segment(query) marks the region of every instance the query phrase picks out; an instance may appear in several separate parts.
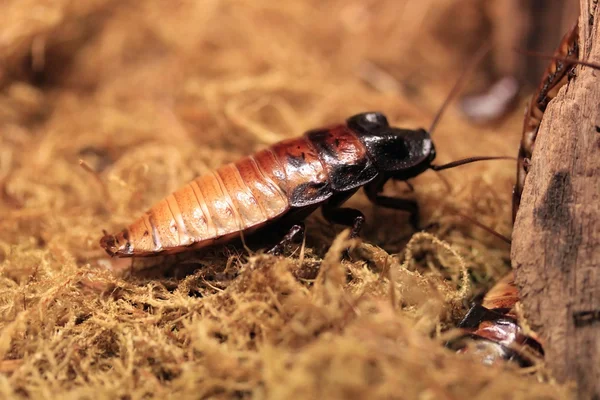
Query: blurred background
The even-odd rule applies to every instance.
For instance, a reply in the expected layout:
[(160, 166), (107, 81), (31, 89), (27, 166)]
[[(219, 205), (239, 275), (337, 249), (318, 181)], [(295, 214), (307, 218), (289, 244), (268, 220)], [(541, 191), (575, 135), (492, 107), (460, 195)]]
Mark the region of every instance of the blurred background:
[[(390, 182), (385, 192), (417, 200), (421, 208), (421, 223), (452, 247), (453, 254), (433, 242), (419, 243), (409, 259), (411, 271), (400, 268), (392, 286), (382, 275), (392, 257), (399, 261), (413, 232), (404, 213), (373, 206), (360, 192), (349, 203), (365, 212), (364, 247), (373, 256), (369, 265), (358, 260), (342, 265), (321, 260), (341, 227), (332, 227), (317, 212), (308, 220), (305, 259), (247, 261), (241, 249), (220, 250), (191, 264), (193, 275), (150, 279), (134, 276), (121, 279), (106, 272), (120, 262), (109, 259), (98, 243), (104, 229), (117, 232), (157, 201), (196, 176), (283, 139), (372, 110), (383, 111), (395, 127), (427, 128), (455, 83), (482, 45), (492, 44), (492, 51), (471, 73), (433, 135), (439, 164), (471, 156), (517, 156), (525, 105), (548, 61), (520, 55), (515, 48), (551, 53), (578, 16), (578, 2), (551, 0), (264, 0), (144, 1), (122, 0), (4, 0), (0, 2), (0, 288), (0, 351), (0, 397), (20, 399), (70, 392), (73, 398), (153, 398), (176, 392), (183, 399), (222, 394), (226, 398), (291, 398), (285, 395), (320, 393), (322, 398), (349, 398), (347, 394), (358, 390), (356, 398), (392, 398), (392, 394), (407, 398), (502, 398), (563, 398), (567, 392), (511, 369), (489, 369), (445, 350), (439, 335), (458, 321), (475, 295), (481, 294), (510, 269), (510, 246), (456, 215), (459, 210), (509, 237), (511, 230), (511, 192), (517, 170), (515, 161), (483, 162), (441, 172), (451, 187), (430, 170), (413, 181), (414, 191)], [(311, 285), (322, 263), (337, 272), (333, 285)], [(473, 290), (467, 294), (459, 280), (463, 260)], [(402, 296), (388, 295), (391, 286)]]

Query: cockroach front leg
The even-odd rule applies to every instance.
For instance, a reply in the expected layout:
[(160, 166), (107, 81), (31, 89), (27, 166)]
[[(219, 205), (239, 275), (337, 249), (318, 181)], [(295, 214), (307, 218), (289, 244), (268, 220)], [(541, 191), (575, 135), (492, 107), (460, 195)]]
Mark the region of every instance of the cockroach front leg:
[(405, 211), (409, 213), (409, 221), (411, 225), (415, 230), (419, 230), (419, 207), (416, 201), (407, 199), (397, 198), (380, 195), (383, 189), (383, 184), (376, 182), (374, 184), (370, 184), (365, 187), (365, 191), (369, 200), (375, 204), (388, 208)]
[(299, 223), (292, 226), (286, 235), (282, 238), (280, 242), (269, 250), (268, 249), (267, 254), (278, 255), (282, 254), (286, 246), (293, 242), (298, 237), (303, 237), (305, 233), (305, 228), (303, 223)]

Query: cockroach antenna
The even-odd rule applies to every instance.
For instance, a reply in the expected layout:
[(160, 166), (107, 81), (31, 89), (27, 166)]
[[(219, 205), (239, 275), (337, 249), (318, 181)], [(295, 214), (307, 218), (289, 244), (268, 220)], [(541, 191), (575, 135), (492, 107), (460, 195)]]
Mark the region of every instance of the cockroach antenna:
[(471, 157), (451, 162), (441, 165), (432, 165), (431, 169), (435, 171), (439, 171), (452, 168), (463, 165), (480, 161), (493, 160), (511, 160), (515, 161), (518, 160), (514, 157), (506, 156), (483, 156), (481, 157)]
[(470, 76), (473, 70), (481, 61), (492, 48), (491, 44), (488, 42), (480, 47), (462, 72), (449, 93), (433, 119), (429, 129), (429, 134), (432, 135), (447, 108), (452, 101), (461, 90), (465, 80)]
[(453, 161), (446, 164), (438, 165), (431, 165), (430, 169), (436, 172), (437, 176), (441, 179), (448, 190), (448, 192), (451, 192), (451, 185), (444, 176), (438, 172), (447, 169), (449, 169), (463, 165), (480, 161), (493, 160), (510, 160), (514, 161), (518, 160), (514, 157), (506, 156), (482, 156), (480, 157), (469, 157), (464, 159), (458, 160)]
[(513, 50), (521, 54), (531, 57), (566, 62), (564, 63), (575, 64), (585, 66), (595, 69), (600, 70), (600, 64), (581, 60), (577, 59), (578, 58), (565, 57), (554, 55), (550, 55), (543, 53), (521, 49), (515, 48)]
[(470, 157), (463, 159), (453, 161), (446, 164), (438, 165), (430, 165), (430, 169), (435, 172), (437, 176), (441, 179), (448, 190), (448, 192), (451, 192), (451, 185), (444, 176), (438, 172), (447, 169), (449, 169), (463, 165), (480, 161), (495, 160), (510, 160), (514, 161), (518, 160), (514, 157), (506, 156), (481, 156), (479, 157)]
[(511, 239), (504, 235), (498, 232), (492, 228), (463, 213), (461, 211), (455, 210), (454, 212), (459, 216), (465, 219), (474, 225), (480, 228), (493, 235), (510, 245), (512, 243)]
[[(473, 70), (489, 52), (493, 46), (488, 42), (480, 47), (460, 75), (434, 117), (428, 131), (429, 135), (431, 136), (436, 128), (448, 107), (461, 90), (467, 77), (470, 76)], [(507, 157), (471, 157), (471, 158), (460, 160), (441, 166), (431, 166), (431, 168), (434, 172), (477, 161), (501, 159), (505, 159)], [(443, 181), (449, 192), (451, 191), (451, 187), (447, 180), (442, 175), (437, 174), (439, 178)]]

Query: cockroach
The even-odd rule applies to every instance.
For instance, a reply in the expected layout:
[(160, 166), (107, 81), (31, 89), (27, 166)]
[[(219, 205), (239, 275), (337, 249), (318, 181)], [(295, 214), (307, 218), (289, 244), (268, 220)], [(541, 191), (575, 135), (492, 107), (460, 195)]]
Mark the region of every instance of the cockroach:
[[(532, 332), (526, 334), (518, 323), (515, 306), (518, 301), (518, 291), (514, 281), (513, 273), (507, 275), (497, 283), (484, 297), (483, 302), (472, 307), (458, 326), (463, 332), (459, 337), (450, 341), (447, 346), (461, 353), (472, 352), (481, 356), (486, 364), (493, 364), (501, 360), (513, 361), (524, 367), (532, 365), (532, 358), (543, 357), (544, 353), (540, 339)], [(524, 349), (528, 349), (531, 353), (526, 355)], [(468, 346), (469, 341), (473, 346)]]
[(381, 195), (387, 180), (406, 181), (430, 169), (437, 171), (481, 160), (506, 159), (511, 157), (473, 157), (441, 165), (433, 165), (436, 154), (431, 135), (444, 110), (466, 74), (465, 70), (436, 115), (429, 129), (403, 129), (390, 126), (385, 115), (378, 112), (366, 112), (349, 117), (345, 123), (308, 131), (303, 136), (279, 142), (266, 149), (197, 178), (162, 200), (125, 229), (115, 235), (105, 233), (99, 242), (109, 255), (123, 257), (169, 254), (224, 243), (240, 236), (245, 236), (274, 225), (292, 227), (279, 243), (268, 251), (274, 254), (280, 253), (289, 242), (304, 232), (303, 219), (321, 206), (324, 217), (330, 222), (351, 227), (351, 237), (357, 237), (365, 219), (359, 210), (339, 207), (363, 186), (369, 200), (380, 206), (409, 212), (411, 225), (418, 227), (418, 206), (415, 201)]
[(302, 220), (321, 205), (324, 217), (330, 222), (350, 226), (352, 238), (358, 235), (365, 218), (359, 210), (339, 207), (360, 188), (364, 187), (369, 200), (380, 206), (409, 212), (411, 224), (418, 226), (418, 206), (416, 201), (380, 195), (385, 184), (389, 179), (404, 181), (413, 178), (429, 169), (437, 171), (480, 160), (497, 159), (506, 157), (473, 157), (443, 165), (432, 165), (436, 152), (429, 132), (423, 129), (411, 130), (391, 127), (383, 113), (367, 112), (350, 117), (344, 124), (309, 131), (299, 138), (285, 140), (257, 153), (197, 178), (158, 203), (127, 228), (116, 235), (105, 234), (100, 243), (109, 255), (122, 257), (170, 254), (227, 242), (241, 234), (248, 235), (275, 223), (292, 226), (281, 242), (269, 251), (277, 254), (297, 235), (303, 232)]
[(575, 23), (571, 29), (565, 34), (555, 52), (552, 60), (543, 75), (537, 91), (532, 97), (526, 110), (518, 155), (516, 181), (513, 191), (512, 209), (514, 222), (519, 207), (526, 176), (529, 170), (529, 165), (533, 152), (535, 142), (542, 118), (547, 106), (551, 100), (555, 98), (561, 88), (567, 83), (573, 67), (577, 64), (576, 60), (579, 55), (578, 41), (579, 37), (578, 23)]

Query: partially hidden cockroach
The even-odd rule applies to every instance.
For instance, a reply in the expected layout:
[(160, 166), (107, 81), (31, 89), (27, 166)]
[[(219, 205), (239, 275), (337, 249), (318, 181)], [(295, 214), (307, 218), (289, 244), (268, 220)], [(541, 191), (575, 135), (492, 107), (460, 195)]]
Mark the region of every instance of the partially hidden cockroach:
[[(522, 351), (524, 347), (541, 357), (544, 353), (541, 341), (534, 333), (525, 334), (517, 321), (515, 307), (519, 299), (514, 279), (514, 272), (511, 271), (492, 288), (485, 296), (482, 303), (473, 305), (458, 326), (464, 333), (447, 343), (448, 347), (460, 353), (471, 352), (480, 356), (486, 364), (493, 364), (501, 360), (515, 361), (522, 366), (531, 366), (531, 357), (527, 357)], [(554, 54), (551, 62), (544, 73), (537, 90), (532, 96), (525, 113), (522, 133), (517, 162), (517, 175), (512, 197), (512, 219), (514, 223), (519, 206), (524, 184), (541, 120), (548, 104), (557, 94), (561, 87), (567, 83), (569, 73), (575, 64), (571, 58), (578, 56), (578, 24), (575, 24), (564, 36)]]
[(99, 242), (109, 255), (123, 257), (170, 254), (227, 242), (242, 235), (246, 236), (276, 223), (291, 228), (282, 241), (269, 251), (275, 254), (280, 253), (285, 245), (304, 230), (302, 220), (321, 205), (324, 217), (330, 222), (351, 227), (351, 237), (357, 236), (364, 221), (363, 214), (359, 210), (339, 207), (362, 186), (369, 200), (380, 206), (409, 212), (411, 225), (418, 226), (418, 207), (416, 201), (382, 196), (383, 186), (389, 180), (407, 181), (429, 169), (437, 171), (480, 160), (503, 159), (508, 157), (473, 157), (443, 165), (432, 165), (436, 152), (431, 137), (434, 128), (465, 75), (465, 70), (435, 117), (429, 131), (402, 129), (390, 126), (386, 117), (378, 112), (361, 113), (350, 117), (345, 123), (306, 132), (303, 136), (282, 141), (254, 154), (197, 178), (162, 200), (129, 226), (116, 235), (105, 234)]
[(532, 97), (526, 110), (518, 156), (516, 181), (513, 193), (513, 200), (512, 209), (514, 222), (519, 207), (526, 177), (529, 170), (529, 164), (532, 156), (537, 135), (545, 110), (551, 100), (555, 98), (559, 91), (568, 81), (570, 73), (576, 64), (579, 53), (578, 41), (579, 37), (578, 22), (565, 34), (554, 54), (551, 62), (543, 75), (537, 91)]
[[(482, 303), (473, 305), (458, 327), (465, 333), (447, 345), (461, 352), (468, 351), (467, 339), (474, 341), (474, 352), (484, 356), (484, 361), (491, 364), (500, 359), (517, 361), (521, 366), (531, 365), (531, 359), (522, 350), (526, 348), (541, 357), (544, 353), (541, 341), (533, 331), (525, 334), (517, 321), (515, 307), (519, 300), (512, 270), (486, 294)], [(539, 128), (546, 108), (551, 100), (555, 98), (561, 88), (566, 84), (575, 65), (582, 64), (596, 69), (600, 67), (592, 63), (578, 61), (578, 24), (576, 24), (565, 34), (554, 54), (551, 62), (543, 75), (537, 90), (530, 101), (525, 114), (517, 164), (517, 178), (513, 192), (512, 217), (514, 223), (519, 206), (523, 189)]]
[(526, 110), (518, 155), (516, 181), (513, 192), (512, 210), (514, 223), (520, 203), (524, 185), (533, 153), (537, 136), (544, 113), (551, 100), (555, 98), (559, 91), (569, 80), (576, 65), (582, 65), (596, 69), (600, 69), (600, 65), (579, 60), (579, 35), (578, 24), (577, 21), (564, 36), (554, 54), (548, 58), (552, 59), (542, 78), (537, 91), (532, 97)]
[[(469, 352), (480, 355), (486, 364), (493, 364), (501, 360), (515, 361), (523, 367), (532, 365), (532, 358), (543, 357), (544, 351), (540, 340), (534, 332), (525, 333), (518, 321), (515, 307), (518, 301), (518, 291), (514, 281), (513, 273), (507, 275), (497, 283), (485, 296), (482, 303), (472, 307), (458, 326), (464, 333), (446, 345), (460, 353)], [(524, 349), (529, 349), (530, 355), (525, 354)]]

